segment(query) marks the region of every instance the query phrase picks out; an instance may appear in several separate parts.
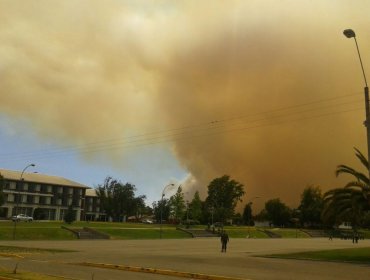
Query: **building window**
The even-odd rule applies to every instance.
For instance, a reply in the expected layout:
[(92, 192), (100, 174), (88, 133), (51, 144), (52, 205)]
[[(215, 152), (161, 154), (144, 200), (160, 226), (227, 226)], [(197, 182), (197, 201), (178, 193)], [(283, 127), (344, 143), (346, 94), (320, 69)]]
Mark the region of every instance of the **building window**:
[(29, 183), (28, 186), (28, 191), (30, 192), (34, 192), (35, 190), (36, 185), (32, 183)]
[(41, 191), (42, 193), (46, 193), (48, 191), (47, 187), (49, 186), (45, 185), (41, 185)]
[(39, 204), (45, 204), (45, 197), (43, 196), (42, 195), (39, 199)]

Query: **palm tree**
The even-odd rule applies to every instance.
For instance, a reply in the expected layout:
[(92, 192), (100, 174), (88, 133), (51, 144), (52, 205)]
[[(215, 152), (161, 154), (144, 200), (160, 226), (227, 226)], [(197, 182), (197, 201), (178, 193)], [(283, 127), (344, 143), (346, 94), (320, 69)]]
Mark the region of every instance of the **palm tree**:
[[(336, 176), (344, 174), (348, 174), (354, 177), (354, 180), (347, 183), (344, 187), (331, 190), (325, 193), (324, 198), (324, 208), (322, 215), (323, 220), (331, 224), (338, 224), (344, 221), (351, 221), (353, 227), (357, 227), (361, 224), (361, 220), (365, 212), (370, 210), (370, 195), (369, 180), (368, 176), (346, 165), (339, 165), (336, 170)], [(355, 148), (356, 156), (368, 171), (368, 161), (365, 157), (359, 150)]]
[(322, 213), (322, 218), (326, 223), (331, 224), (339, 224), (344, 221), (350, 221), (354, 228), (358, 227), (361, 223), (364, 212), (367, 208), (367, 202), (364, 198), (362, 192), (357, 190), (353, 190), (348, 188), (339, 188), (328, 191), (324, 196), (324, 209)]

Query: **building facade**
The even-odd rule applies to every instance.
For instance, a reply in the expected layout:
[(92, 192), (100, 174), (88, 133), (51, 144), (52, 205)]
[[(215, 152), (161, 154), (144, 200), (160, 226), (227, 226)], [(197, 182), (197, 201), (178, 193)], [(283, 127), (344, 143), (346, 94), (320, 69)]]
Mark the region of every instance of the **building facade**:
[(84, 207), (85, 215), (84, 220), (89, 221), (107, 221), (107, 217), (100, 205), (100, 199), (97, 194), (95, 189), (87, 189), (85, 193), (85, 200)]
[(5, 184), (3, 189), (4, 197), (4, 203), (1, 207), (0, 216), (2, 218), (8, 219), (15, 215), (21, 214), (25, 214), (32, 217), (36, 220), (63, 220), (65, 213), (71, 205), (76, 217), (76, 221), (86, 220), (85, 201), (91, 199), (86, 196), (86, 191), (91, 188), (84, 185), (61, 177), (30, 173), (23, 173), (15, 171), (0, 169), (0, 175), (4, 178)]

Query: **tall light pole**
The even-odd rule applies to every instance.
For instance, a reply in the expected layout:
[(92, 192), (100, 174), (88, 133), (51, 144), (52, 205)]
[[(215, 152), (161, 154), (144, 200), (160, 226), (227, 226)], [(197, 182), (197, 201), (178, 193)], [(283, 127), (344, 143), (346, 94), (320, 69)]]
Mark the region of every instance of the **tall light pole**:
[(361, 67), (365, 84), (364, 91), (365, 98), (365, 102), (366, 118), (364, 124), (367, 130), (367, 138), (368, 158), (369, 167), (368, 165), (369, 179), (370, 181), (370, 119), (369, 98), (369, 90), (365, 73), (364, 67), (363, 65), (361, 56), (358, 45), (355, 32), (351, 29), (347, 29), (343, 31), (343, 34), (348, 38), (354, 38)]
[[(253, 203), (253, 200), (256, 199), (261, 198), (258, 196), (256, 196), (252, 198), (248, 204), (249, 204), (251, 209), (251, 213), (252, 213), (252, 209), (251, 207)], [(248, 238), (250, 238), (250, 231), (251, 221), (249, 221), (248, 228)]]
[[(35, 167), (35, 163), (34, 165), (33, 163), (28, 165), (22, 170), (21, 174), (20, 179), (21, 186), (23, 187), (23, 176), (26, 169), (30, 167)], [(15, 216), (19, 215), (18, 214), (19, 201), (20, 199), (21, 194), (21, 190), (18, 190), (18, 192), (16, 202)], [(13, 238), (15, 241), (16, 231), (16, 226), (17, 222), (18, 221), (14, 220), (13, 233)]]
[(161, 196), (160, 214), (160, 239), (162, 239), (162, 223), (163, 207), (163, 199), (165, 195), (165, 193), (167, 190), (168, 189), (174, 186), (176, 186), (172, 183), (167, 185), (166, 185), (163, 190)]

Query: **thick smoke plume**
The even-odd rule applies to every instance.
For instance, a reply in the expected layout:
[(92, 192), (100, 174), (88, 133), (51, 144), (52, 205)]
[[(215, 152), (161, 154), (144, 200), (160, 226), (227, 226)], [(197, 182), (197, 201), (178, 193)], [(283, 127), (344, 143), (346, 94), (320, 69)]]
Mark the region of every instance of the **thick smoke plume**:
[[(341, 34), (344, 28), (354, 28), (358, 34), (365, 62), (369, 61), (369, 20), (367, 14), (370, 4), (363, 1), (279, 1), (1, 1), (0, 6), (0, 111), (13, 118), (27, 118), (41, 137), (52, 138), (75, 145), (117, 139), (135, 135), (146, 135), (135, 142), (131, 139), (131, 145), (170, 141), (174, 153), (182, 165), (193, 177), (191, 185), (205, 195), (207, 183), (215, 177), (228, 174), (246, 185), (247, 200), (260, 195), (257, 205), (270, 198), (279, 197), (290, 204), (295, 205), (303, 188), (310, 184), (320, 185), (325, 189), (342, 185), (334, 176), (335, 167), (342, 163), (356, 165), (353, 155), (353, 145), (366, 152), (361, 74), (354, 43)], [(124, 153), (128, 149), (124, 144), (120, 152)]]

